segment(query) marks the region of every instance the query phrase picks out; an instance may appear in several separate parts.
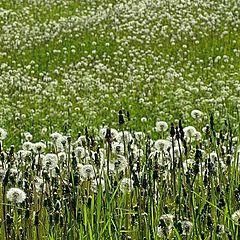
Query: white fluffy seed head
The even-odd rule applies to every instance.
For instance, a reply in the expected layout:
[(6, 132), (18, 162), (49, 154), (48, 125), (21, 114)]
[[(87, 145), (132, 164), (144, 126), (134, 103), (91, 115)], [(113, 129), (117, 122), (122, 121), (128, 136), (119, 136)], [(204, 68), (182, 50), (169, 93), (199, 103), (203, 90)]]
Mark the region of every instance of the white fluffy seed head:
[(192, 118), (196, 119), (200, 119), (203, 115), (203, 113), (199, 110), (196, 109), (192, 111), (191, 114)]
[(5, 130), (2, 128), (0, 128), (0, 140), (4, 140), (7, 136), (7, 134), (6, 130)]
[(22, 203), (26, 198), (26, 193), (22, 190), (18, 188), (10, 188), (7, 193), (6, 196), (9, 201), (17, 203)]
[(159, 121), (157, 122), (156, 123), (156, 131), (159, 132), (163, 132), (167, 130), (168, 128), (168, 124), (164, 121)]
[(95, 176), (94, 170), (92, 165), (90, 164), (86, 164), (88, 165), (82, 165), (80, 169), (80, 177), (84, 180), (89, 180), (94, 178)]

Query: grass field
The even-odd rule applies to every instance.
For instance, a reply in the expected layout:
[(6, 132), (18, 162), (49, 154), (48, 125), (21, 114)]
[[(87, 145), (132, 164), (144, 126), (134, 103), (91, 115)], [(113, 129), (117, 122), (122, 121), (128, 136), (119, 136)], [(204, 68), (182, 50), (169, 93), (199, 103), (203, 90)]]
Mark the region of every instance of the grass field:
[(184, 240), (207, 239), (240, 239), (240, 142), (239, 114), (240, 104), (240, 0), (141, 0), (0, 0), (0, 239), (13, 240), (68, 240), (115, 240), (128, 239), (137, 240), (180, 239)]

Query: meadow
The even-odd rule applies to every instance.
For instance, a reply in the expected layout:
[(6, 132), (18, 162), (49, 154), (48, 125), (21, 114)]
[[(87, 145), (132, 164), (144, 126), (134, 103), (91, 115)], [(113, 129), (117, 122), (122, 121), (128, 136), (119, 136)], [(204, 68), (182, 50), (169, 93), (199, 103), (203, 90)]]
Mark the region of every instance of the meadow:
[(144, 240), (176, 239), (181, 240), (219, 239), (240, 240), (240, 142), (239, 114), (240, 104), (240, 0), (75, 0), (0, 0), (0, 240), (119, 240), (123, 239)]

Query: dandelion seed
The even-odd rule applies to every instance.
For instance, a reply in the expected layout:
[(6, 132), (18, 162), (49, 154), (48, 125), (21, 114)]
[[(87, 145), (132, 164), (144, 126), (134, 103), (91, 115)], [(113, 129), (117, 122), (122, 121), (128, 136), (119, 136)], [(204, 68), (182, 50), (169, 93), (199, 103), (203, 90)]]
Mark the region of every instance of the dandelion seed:
[(22, 203), (26, 198), (26, 193), (22, 190), (18, 188), (10, 188), (7, 193), (6, 196), (9, 201), (18, 203)]

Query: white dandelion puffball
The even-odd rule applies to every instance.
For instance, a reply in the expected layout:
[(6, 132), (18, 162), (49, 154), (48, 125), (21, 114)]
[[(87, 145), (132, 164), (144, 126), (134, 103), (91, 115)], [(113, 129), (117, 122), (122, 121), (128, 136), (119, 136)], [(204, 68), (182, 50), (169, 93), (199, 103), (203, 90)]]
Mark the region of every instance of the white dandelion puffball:
[(56, 143), (57, 139), (63, 136), (62, 135), (62, 134), (56, 132), (54, 133), (53, 133), (49, 136), (51, 137), (53, 142)]
[(135, 131), (134, 136), (137, 141), (142, 141), (140, 140), (144, 139), (145, 135), (143, 132), (139, 131), (140, 132), (136, 132)]
[(196, 141), (198, 141), (202, 139), (202, 136), (200, 132), (196, 131), (195, 136), (194, 137)]
[(124, 171), (128, 165), (128, 161), (127, 160), (124, 156), (120, 155), (118, 155), (116, 160), (114, 162), (114, 167), (116, 171)]
[(203, 113), (199, 110), (193, 110), (191, 113), (192, 118), (196, 119), (200, 119), (203, 115)]
[(148, 120), (147, 119), (146, 117), (142, 117), (141, 120), (142, 123), (144, 123)]
[(160, 139), (156, 141), (154, 145), (155, 149), (157, 150), (166, 152), (169, 148), (171, 148), (172, 145), (170, 141), (164, 139)]
[(95, 176), (94, 170), (92, 165), (90, 164), (86, 164), (88, 165), (82, 165), (80, 171), (80, 177), (84, 180), (89, 180), (94, 178)]
[(112, 127), (110, 131), (111, 133), (111, 138), (114, 140), (116, 140), (118, 136), (118, 134), (119, 134), (117, 130), (113, 128)]
[(114, 153), (123, 154), (124, 152), (124, 144), (122, 143), (117, 142), (113, 142), (112, 147), (112, 149)]
[(31, 133), (27, 132), (26, 133), (25, 131), (24, 136), (26, 140), (27, 141), (31, 141), (33, 137)]
[(196, 134), (197, 131), (196, 130), (193, 126), (188, 126), (184, 128), (183, 127), (184, 134), (186, 138), (193, 138)]
[(84, 147), (78, 146), (80, 147), (76, 147), (74, 151), (75, 155), (78, 159), (82, 159), (88, 155), (88, 149), (87, 151)]
[(183, 236), (188, 236), (190, 233), (192, 229), (193, 223), (187, 220), (186, 220), (182, 222), (181, 223), (183, 232), (182, 233)]
[(133, 180), (129, 178), (123, 178), (120, 185), (120, 189), (124, 194), (124, 192), (128, 192), (128, 193), (132, 191), (133, 187)]
[(56, 166), (57, 168), (58, 162), (58, 158), (56, 154), (52, 153), (47, 153), (49, 154), (46, 154), (44, 159), (43, 160), (43, 166), (47, 168), (48, 169), (55, 169)]
[(159, 132), (163, 132), (167, 130), (168, 128), (168, 124), (164, 121), (159, 121), (157, 122), (156, 123), (156, 131)]
[(2, 128), (0, 128), (0, 140), (4, 140), (7, 136), (7, 134), (6, 130), (5, 130)]
[(38, 143), (34, 143), (33, 146), (33, 151), (36, 153), (43, 153), (44, 152), (46, 148), (46, 144), (45, 144), (42, 142), (36, 142)]
[(26, 198), (26, 193), (22, 190), (18, 188), (10, 188), (7, 193), (6, 196), (9, 201), (18, 203), (22, 203)]
[(238, 210), (234, 212), (231, 217), (232, 217), (232, 220), (237, 223), (239, 223), (240, 215), (240, 210)]
[(173, 224), (174, 215), (170, 214), (164, 214), (159, 218), (162, 220), (168, 225), (171, 224)]
[(22, 145), (22, 149), (26, 151), (31, 151), (33, 149), (34, 145), (32, 142), (26, 141), (28, 142), (24, 142)]
[(105, 126), (103, 129), (102, 127), (99, 131), (99, 135), (101, 139), (105, 139), (106, 134), (107, 130), (107, 129)]

